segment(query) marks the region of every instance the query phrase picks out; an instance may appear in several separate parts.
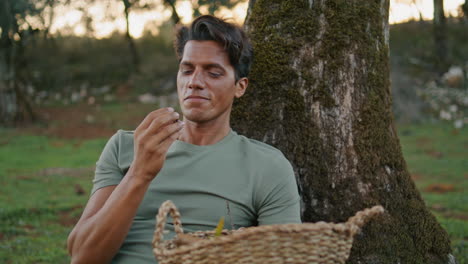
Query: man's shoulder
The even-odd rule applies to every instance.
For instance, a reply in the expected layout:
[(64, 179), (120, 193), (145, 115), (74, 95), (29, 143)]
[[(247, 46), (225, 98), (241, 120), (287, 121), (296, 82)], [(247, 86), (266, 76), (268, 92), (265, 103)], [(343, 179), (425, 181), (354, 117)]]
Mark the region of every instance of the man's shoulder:
[(121, 129), (117, 130), (116, 134), (120, 136), (131, 136), (129, 137), (133, 138), (134, 132), (134, 130), (128, 130)]
[(134, 131), (132, 130), (126, 130), (120, 129), (114, 134), (113, 138), (116, 138), (113, 140), (116, 140), (122, 142), (122, 141), (125, 142), (129, 141), (133, 142), (134, 135)]
[(284, 186), (294, 182), (294, 171), (291, 163), (283, 154), (280, 150), (273, 146), (255, 139), (248, 138), (244, 136), (240, 136), (241, 144), (242, 148), (246, 155), (244, 161), (246, 161), (245, 166), (252, 173), (253, 171), (257, 183), (255, 188), (265, 195), (270, 191), (271, 191), (279, 186)]
[(248, 154), (268, 161), (284, 161), (289, 163), (281, 151), (273, 146), (258, 140), (246, 137), (242, 135), (238, 135), (242, 146), (245, 148)]
[(108, 145), (114, 146), (113, 147), (113, 149), (121, 151), (121, 150), (125, 150), (129, 148), (133, 151), (134, 137), (134, 131), (126, 130), (119, 129), (109, 140)]

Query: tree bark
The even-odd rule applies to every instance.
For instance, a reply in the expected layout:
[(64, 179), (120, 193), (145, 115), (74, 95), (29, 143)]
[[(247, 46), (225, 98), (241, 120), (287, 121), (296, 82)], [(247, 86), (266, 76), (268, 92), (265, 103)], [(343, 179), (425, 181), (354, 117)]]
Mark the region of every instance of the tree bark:
[(123, 0), (124, 6), (124, 10), (126, 22), (126, 38), (128, 42), (129, 47), (132, 59), (133, 69), (136, 72), (140, 71), (139, 70), (140, 60), (138, 52), (133, 38), (130, 33), (129, 19), (129, 15), (131, 6), (131, 4), (129, 0)]
[(436, 69), (439, 74), (443, 74), (446, 70), (448, 66), (447, 63), (447, 48), (446, 25), (446, 21), (443, 4), (443, 0), (433, 0), (434, 8), (434, 13), (433, 26), (435, 49), (436, 61)]
[(389, 0), (373, 1), (349, 0), (257, 0), (250, 5), (249, 16), (246, 27), (254, 45), (255, 58), (249, 78), (251, 82), (244, 97), (235, 102), (232, 120), (235, 131), (278, 147), (293, 164), (302, 200), (302, 217), (305, 222), (328, 221), (345, 221), (357, 211), (378, 204), (385, 206), (386, 214), (369, 223), (356, 238), (348, 263), (448, 263), (452, 260), (449, 237), (426, 207), (409, 174), (403, 158), (392, 115), (389, 73), (389, 41), (388, 20)]

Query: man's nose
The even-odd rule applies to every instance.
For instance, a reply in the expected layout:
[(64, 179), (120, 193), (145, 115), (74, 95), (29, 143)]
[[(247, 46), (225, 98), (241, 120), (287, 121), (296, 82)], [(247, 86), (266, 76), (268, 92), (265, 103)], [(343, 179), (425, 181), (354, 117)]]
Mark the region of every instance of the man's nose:
[(195, 70), (192, 75), (191, 75), (189, 80), (188, 87), (192, 89), (203, 89), (204, 87), (204, 81), (203, 76), (201, 71), (197, 70)]

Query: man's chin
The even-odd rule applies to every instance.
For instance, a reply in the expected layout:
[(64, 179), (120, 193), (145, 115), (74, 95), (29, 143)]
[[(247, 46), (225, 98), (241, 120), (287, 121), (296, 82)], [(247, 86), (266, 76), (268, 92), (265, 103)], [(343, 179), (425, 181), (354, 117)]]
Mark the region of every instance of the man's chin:
[(184, 118), (185, 119), (192, 122), (199, 123), (204, 123), (210, 120), (206, 117), (204, 113), (196, 111), (186, 111), (188, 112), (183, 112)]

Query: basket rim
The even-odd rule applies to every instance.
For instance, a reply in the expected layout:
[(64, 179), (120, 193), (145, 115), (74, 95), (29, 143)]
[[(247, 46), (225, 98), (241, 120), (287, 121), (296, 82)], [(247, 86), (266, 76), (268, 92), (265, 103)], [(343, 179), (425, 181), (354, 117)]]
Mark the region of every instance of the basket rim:
[[(226, 244), (234, 241), (243, 240), (253, 236), (260, 236), (267, 233), (283, 233), (315, 231), (332, 231), (342, 235), (346, 235), (348, 239), (353, 239), (352, 230), (353, 226), (347, 225), (344, 223), (332, 223), (322, 221), (318, 222), (312, 223), (288, 224), (281, 224), (247, 227), (237, 232), (237, 230), (222, 230), (229, 232), (234, 231), (233, 233), (215, 238), (216, 239), (205, 239), (194, 242), (189, 245), (182, 245), (173, 249), (164, 248), (164, 245), (169, 241), (176, 239), (177, 236), (170, 240), (162, 241), (157, 246), (153, 248), (154, 253), (160, 256), (164, 256), (187, 253), (193, 250), (197, 250), (201, 248), (205, 248), (209, 246)], [(194, 231), (196, 232), (184, 233), (190, 235), (190, 234), (199, 233), (212, 234), (216, 231)]]

